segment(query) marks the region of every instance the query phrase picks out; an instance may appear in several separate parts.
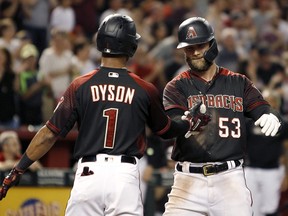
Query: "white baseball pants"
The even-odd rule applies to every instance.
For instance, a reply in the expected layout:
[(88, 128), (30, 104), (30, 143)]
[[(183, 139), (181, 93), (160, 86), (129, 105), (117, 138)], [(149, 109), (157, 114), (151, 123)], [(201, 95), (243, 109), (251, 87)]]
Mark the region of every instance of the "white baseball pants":
[[(89, 162), (81, 163), (81, 159), (79, 160), (74, 182), (70, 197), (67, 206), (65, 216), (81, 216), (83, 215), (88, 216), (116, 216), (120, 215), (131, 216), (143, 216), (143, 206), (141, 196), (139, 175), (138, 164), (139, 160), (137, 158), (137, 164), (125, 163), (121, 162), (121, 156), (97, 155), (97, 162)], [(94, 174), (83, 176), (80, 175), (82, 174), (84, 166), (89, 167), (89, 171), (93, 171)]]
[(251, 194), (249, 190), (246, 186), (242, 165), (238, 167), (213, 175), (205, 177), (204, 175), (200, 174), (180, 172), (176, 170), (174, 174), (174, 181), (171, 192), (168, 196), (169, 200), (165, 205), (165, 212), (162, 216), (176, 216), (174, 215), (188, 216), (252, 216), (252, 209), (251, 207), (252, 203)]

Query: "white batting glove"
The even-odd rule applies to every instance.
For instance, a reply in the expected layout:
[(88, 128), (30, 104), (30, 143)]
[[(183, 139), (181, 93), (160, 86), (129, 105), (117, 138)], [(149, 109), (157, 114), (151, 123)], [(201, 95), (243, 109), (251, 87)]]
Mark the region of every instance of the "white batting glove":
[(271, 114), (263, 114), (255, 123), (256, 126), (260, 126), (262, 128), (261, 131), (266, 136), (272, 136), (272, 137), (276, 135), (278, 131), (281, 124), (279, 120), (274, 114), (270, 113)]

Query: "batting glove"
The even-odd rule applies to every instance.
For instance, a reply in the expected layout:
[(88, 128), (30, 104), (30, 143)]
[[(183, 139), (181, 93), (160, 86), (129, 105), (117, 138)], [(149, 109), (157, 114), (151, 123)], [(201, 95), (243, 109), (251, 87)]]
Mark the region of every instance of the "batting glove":
[(202, 129), (202, 127), (208, 124), (211, 120), (211, 116), (209, 114), (205, 114), (207, 110), (205, 105), (200, 101), (198, 101), (195, 106), (192, 107), (189, 111), (185, 111), (183, 116), (181, 118), (182, 120), (186, 120), (189, 121), (190, 125), (190, 127), (189, 131), (185, 134), (185, 138), (189, 138), (192, 135), (200, 134), (199, 133)]
[(17, 168), (13, 168), (8, 175), (7, 175), (3, 181), (2, 186), (0, 189), (0, 200), (2, 200), (6, 195), (9, 188), (18, 184), (20, 180), (21, 176), (24, 172), (16, 169)]
[(266, 136), (272, 136), (272, 137), (276, 135), (278, 131), (281, 124), (279, 120), (274, 114), (270, 113), (271, 114), (263, 114), (255, 123), (256, 126), (260, 125), (259, 126), (262, 128), (261, 131)]

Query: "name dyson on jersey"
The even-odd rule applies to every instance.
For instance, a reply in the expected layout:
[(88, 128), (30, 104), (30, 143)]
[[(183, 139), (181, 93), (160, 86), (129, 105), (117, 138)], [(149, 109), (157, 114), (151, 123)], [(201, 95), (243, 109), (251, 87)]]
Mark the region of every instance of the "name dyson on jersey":
[(234, 111), (235, 112), (243, 112), (243, 98), (239, 97), (235, 97), (234, 95), (214, 95), (209, 94), (205, 95), (195, 95), (189, 96), (187, 100), (189, 109), (193, 107), (193, 103), (194, 105), (199, 99), (209, 108), (219, 108), (230, 109)]
[(131, 104), (135, 93), (135, 89), (129, 87), (121, 86), (109, 85), (103, 84), (105, 85), (94, 85), (90, 87), (92, 95), (92, 98), (93, 102), (102, 101), (113, 101)]

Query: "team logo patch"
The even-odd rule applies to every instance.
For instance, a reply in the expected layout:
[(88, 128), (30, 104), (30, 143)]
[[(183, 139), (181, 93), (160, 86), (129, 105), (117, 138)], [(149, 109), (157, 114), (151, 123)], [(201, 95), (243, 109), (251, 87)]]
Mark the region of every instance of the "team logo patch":
[(115, 72), (109, 72), (108, 75), (108, 77), (115, 78), (119, 78), (119, 74)]
[(197, 32), (195, 31), (194, 27), (189, 27), (186, 35), (186, 39), (190, 39), (197, 36)]

